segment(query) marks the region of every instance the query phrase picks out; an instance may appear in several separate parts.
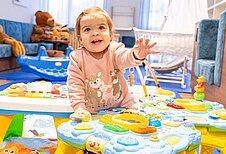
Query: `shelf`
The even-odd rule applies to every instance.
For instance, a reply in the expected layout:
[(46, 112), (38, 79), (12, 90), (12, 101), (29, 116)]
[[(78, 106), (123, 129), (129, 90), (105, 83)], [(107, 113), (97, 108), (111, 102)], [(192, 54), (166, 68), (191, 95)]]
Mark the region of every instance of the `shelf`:
[(209, 18), (214, 19), (219, 19), (221, 13), (225, 10), (226, 10), (226, 0), (208, 0), (208, 14)]

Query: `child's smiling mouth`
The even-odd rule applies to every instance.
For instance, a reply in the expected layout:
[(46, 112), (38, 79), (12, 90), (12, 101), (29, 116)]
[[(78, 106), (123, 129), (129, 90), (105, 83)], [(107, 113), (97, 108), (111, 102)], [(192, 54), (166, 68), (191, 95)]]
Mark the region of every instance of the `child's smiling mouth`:
[(93, 44), (95, 44), (100, 43), (104, 40), (102, 40), (96, 39), (90, 42)]

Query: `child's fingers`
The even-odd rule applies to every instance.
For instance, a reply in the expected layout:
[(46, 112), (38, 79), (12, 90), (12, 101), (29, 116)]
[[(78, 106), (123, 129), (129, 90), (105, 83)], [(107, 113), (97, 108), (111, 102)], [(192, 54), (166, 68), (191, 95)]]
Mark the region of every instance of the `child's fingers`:
[(147, 45), (149, 49), (153, 47), (158, 43), (155, 42), (153, 43), (150, 44), (150, 43)]
[(145, 39), (145, 44), (147, 47), (148, 43), (149, 45), (150, 39)]
[(143, 41), (143, 39), (144, 38), (140, 37), (136, 40), (136, 43), (140, 45)]
[(151, 54), (159, 54), (160, 52), (156, 50), (149, 50), (148, 53)]
[(138, 40), (141, 42), (143, 42), (143, 37), (139, 37)]

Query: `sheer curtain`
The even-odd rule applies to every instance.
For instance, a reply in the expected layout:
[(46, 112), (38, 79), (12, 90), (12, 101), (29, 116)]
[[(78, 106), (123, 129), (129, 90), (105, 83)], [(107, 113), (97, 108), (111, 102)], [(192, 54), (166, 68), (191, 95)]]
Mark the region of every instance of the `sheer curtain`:
[(141, 0), (140, 3), (140, 17), (141, 17), (139, 21), (139, 28), (149, 30), (161, 30), (163, 24), (165, 20), (165, 18), (167, 14), (169, 2), (171, 0)]
[(141, 8), (140, 9), (140, 17), (142, 17), (139, 22), (139, 28), (143, 29), (154, 30), (160, 30), (173, 32), (184, 33), (194, 33), (195, 25), (196, 22), (202, 19), (208, 18), (207, 4), (207, 0), (141, 0), (140, 3)]
[(56, 22), (57, 22), (63, 25), (68, 25), (68, 27), (74, 27), (75, 25), (75, 21), (77, 17), (81, 12), (84, 8), (86, 8), (90, 6), (99, 6), (99, 7), (104, 9), (104, 0), (40, 0), (40, 10), (49, 12), (54, 18)]
[(167, 19), (163, 28), (163, 31), (181, 33), (188, 33), (190, 34), (195, 33), (195, 23), (196, 23), (202, 19), (207, 19), (208, 17), (208, 13), (207, 0), (172, 0), (171, 5), (170, 3)]

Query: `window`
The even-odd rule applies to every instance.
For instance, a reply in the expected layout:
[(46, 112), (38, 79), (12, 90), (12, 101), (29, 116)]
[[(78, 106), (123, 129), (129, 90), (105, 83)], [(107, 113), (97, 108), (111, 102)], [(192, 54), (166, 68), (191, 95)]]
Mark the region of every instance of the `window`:
[(56, 22), (57, 22), (63, 25), (68, 25), (68, 27), (74, 27), (75, 25), (75, 21), (76, 19), (83, 9), (84, 9), (91, 6), (97, 6), (101, 8), (103, 8), (104, 4), (104, 0), (47, 0), (41, 0), (40, 3), (40, 10), (49, 12), (54, 18)]

